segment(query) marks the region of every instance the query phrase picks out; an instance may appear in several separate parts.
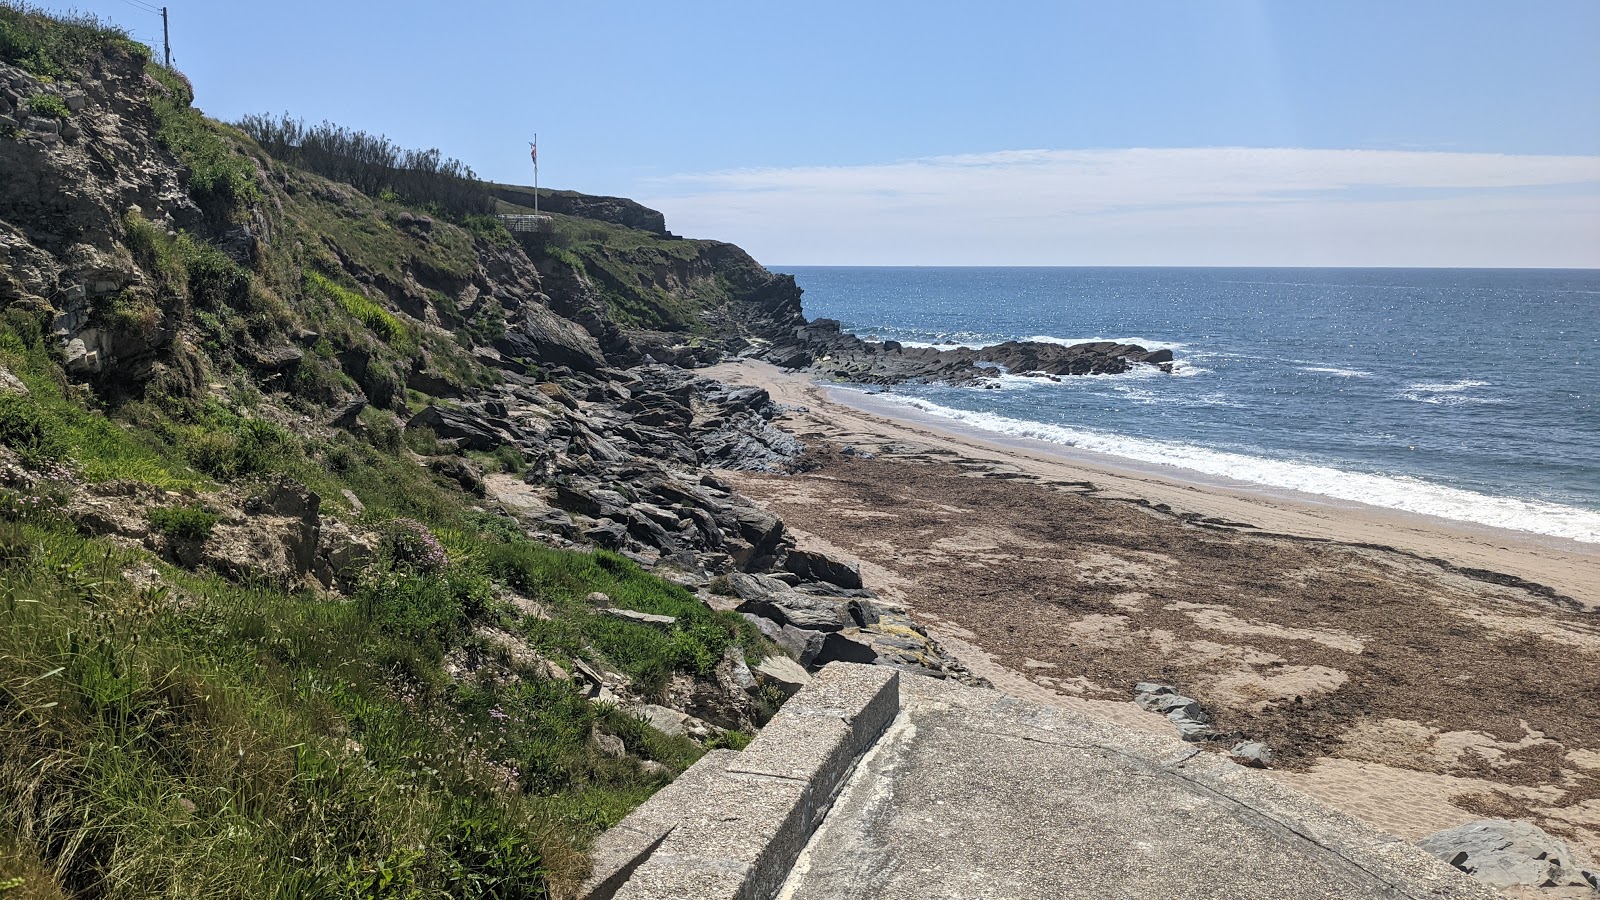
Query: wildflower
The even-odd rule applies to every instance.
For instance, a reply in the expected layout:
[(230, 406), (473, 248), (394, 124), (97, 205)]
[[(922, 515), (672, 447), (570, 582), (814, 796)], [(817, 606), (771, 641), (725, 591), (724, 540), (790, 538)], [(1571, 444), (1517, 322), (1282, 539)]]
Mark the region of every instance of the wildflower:
[(390, 521), (385, 538), (385, 546), (394, 561), (424, 571), (436, 571), (443, 568), (448, 562), (447, 554), (438, 539), (426, 525), (410, 518), (398, 518)]

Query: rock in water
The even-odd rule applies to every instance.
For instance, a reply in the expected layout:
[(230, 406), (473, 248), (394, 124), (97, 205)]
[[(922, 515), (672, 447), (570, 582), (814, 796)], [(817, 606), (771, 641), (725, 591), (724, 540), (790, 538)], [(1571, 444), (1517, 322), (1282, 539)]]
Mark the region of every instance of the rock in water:
[(1433, 834), (1418, 842), (1420, 847), (1476, 879), (1501, 889), (1523, 886), (1552, 888), (1563, 887), (1588, 888), (1600, 897), (1600, 875), (1579, 865), (1569, 847), (1530, 823), (1487, 818)]

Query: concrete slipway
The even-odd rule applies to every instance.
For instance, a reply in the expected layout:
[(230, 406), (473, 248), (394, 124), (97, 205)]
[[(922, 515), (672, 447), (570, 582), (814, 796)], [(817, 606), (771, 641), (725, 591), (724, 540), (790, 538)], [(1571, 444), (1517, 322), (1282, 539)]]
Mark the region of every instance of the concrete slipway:
[(714, 751), (599, 840), (587, 896), (599, 900), (934, 898), (1000, 900), (1046, 898), (1304, 898), (1492, 898), (1499, 895), (1408, 843), (1377, 832), (1222, 757), (1179, 741), (1140, 734), (1069, 711), (875, 666), (833, 664), (790, 701), (744, 752)]

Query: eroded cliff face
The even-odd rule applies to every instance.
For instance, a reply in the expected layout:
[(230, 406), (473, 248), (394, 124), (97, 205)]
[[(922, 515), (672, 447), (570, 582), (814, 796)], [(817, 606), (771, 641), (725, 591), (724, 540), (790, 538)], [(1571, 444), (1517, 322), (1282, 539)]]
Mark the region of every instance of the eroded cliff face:
[[(49, 81), (0, 63), (0, 109), (9, 113), (0, 123), (0, 174), (0, 305), (43, 318), (63, 346), (68, 371), (84, 376), (109, 370), (138, 379), (148, 378), (159, 358), (169, 352), (180, 325), (171, 309), (156, 302), (156, 282), (138, 266), (124, 241), (127, 211), (140, 210), (166, 228), (202, 228), (204, 216), (185, 190), (180, 167), (174, 155), (156, 139), (154, 117), (147, 96), (165, 89), (144, 74), (142, 60), (110, 50), (77, 83)], [(108, 311), (122, 301), (141, 302), (153, 312), (138, 323), (117, 321)], [(45, 111), (66, 109), (66, 119)]]

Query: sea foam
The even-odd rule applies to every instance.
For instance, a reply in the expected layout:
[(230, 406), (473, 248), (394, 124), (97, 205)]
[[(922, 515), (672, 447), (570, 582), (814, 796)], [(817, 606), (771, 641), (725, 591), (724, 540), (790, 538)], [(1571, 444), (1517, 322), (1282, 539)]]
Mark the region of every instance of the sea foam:
[(955, 409), (919, 398), (877, 393), (875, 399), (990, 432), (1034, 440), (1276, 488), (1292, 490), (1374, 506), (1591, 543), (1600, 543), (1600, 513), (1543, 501), (1493, 496), (1425, 481), (1418, 478), (1354, 472), (1316, 464), (1277, 460), (1213, 449), (1015, 419), (995, 414)]

